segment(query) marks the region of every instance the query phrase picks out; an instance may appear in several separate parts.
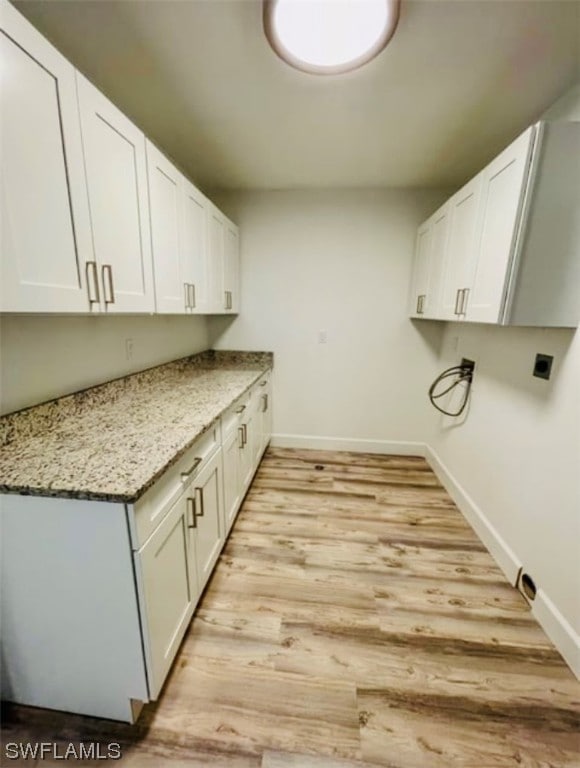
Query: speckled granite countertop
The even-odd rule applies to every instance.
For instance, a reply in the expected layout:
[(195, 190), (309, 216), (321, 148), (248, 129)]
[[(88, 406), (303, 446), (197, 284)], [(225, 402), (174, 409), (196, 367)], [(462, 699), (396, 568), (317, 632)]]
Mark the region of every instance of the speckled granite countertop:
[(209, 351), (139, 373), (0, 418), (0, 492), (122, 502), (134, 502), (178, 459), (230, 404), (245, 392), (273, 363), (273, 353)]

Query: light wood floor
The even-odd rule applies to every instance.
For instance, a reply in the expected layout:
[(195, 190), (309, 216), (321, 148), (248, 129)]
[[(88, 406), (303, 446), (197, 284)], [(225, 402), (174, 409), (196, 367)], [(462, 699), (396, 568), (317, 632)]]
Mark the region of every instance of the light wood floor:
[(339, 768), (374, 765), (402, 768), (572, 767), (580, 765), (580, 686), (533, 618), (523, 598), (508, 583), (422, 459), (339, 453), (268, 449), (159, 701), (147, 707), (136, 727), (8, 705), (4, 714), (3, 741), (120, 742), (125, 756), (118, 764), (134, 767)]

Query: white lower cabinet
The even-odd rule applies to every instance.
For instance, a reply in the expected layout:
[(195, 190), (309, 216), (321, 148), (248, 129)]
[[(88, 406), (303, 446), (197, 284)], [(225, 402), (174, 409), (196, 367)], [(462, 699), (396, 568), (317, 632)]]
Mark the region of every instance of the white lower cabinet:
[(199, 587), (202, 591), (207, 582), (219, 555), (225, 539), (223, 527), (223, 505), (222, 458), (220, 449), (207, 464), (193, 483), (191, 489), (193, 501), (192, 506), (192, 521), (191, 536), (195, 557)]
[[(11, 495), (2, 496), (0, 515), (3, 536), (0, 562), (2, 586), (1, 618), (2, 698), (21, 704), (133, 722), (143, 702), (157, 699), (206, 585), (270, 436), (270, 379), (267, 373), (217, 420), (134, 504)], [(43, 653), (38, 653), (40, 637)]]
[(144, 642), (148, 660), (150, 696), (153, 700), (159, 693), (193, 613), (199, 594), (198, 580), (195, 559), (190, 539), (190, 504), (187, 491), (174, 505), (169, 513), (143, 547), (135, 555), (135, 564), (144, 628)]
[(222, 450), (223, 472), (224, 510), (224, 527), (227, 534), (232, 526), (241, 503), (242, 497), (241, 466), (241, 452), (243, 448), (243, 429), (237, 422), (231, 429), (228, 435), (224, 438)]

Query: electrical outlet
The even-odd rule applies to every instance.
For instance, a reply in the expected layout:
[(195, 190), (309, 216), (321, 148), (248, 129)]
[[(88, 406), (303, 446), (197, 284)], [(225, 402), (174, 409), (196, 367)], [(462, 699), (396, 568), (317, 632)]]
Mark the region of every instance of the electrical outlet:
[(128, 361), (132, 360), (133, 356), (134, 347), (134, 343), (133, 339), (130, 338), (125, 340), (125, 346), (126, 360)]
[(538, 353), (536, 354), (533, 372), (533, 376), (544, 379), (549, 380), (553, 362), (553, 356)]

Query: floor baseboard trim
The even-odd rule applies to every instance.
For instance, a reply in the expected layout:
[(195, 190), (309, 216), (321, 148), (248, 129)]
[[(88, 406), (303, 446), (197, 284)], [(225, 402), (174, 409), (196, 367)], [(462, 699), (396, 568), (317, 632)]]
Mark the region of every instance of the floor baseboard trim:
[[(479, 536), (511, 584), (515, 586), (519, 569), (521, 564), (517, 556), (510, 548), (484, 514), (431, 447), (426, 445), (426, 459), (441, 482), (459, 509)], [(575, 675), (580, 679), (580, 638), (547, 595), (539, 588), (535, 599), (530, 605), (533, 614)]]
[(484, 514), (431, 447), (427, 446), (426, 458), (431, 467), (457, 506), (484, 543), (511, 584), (515, 586), (521, 563), (516, 556)]
[(391, 441), (318, 436), (290, 434), (273, 434), (270, 443), (271, 447), (305, 449), (346, 451), (364, 453), (372, 453), (388, 455), (418, 456), (425, 457), (426, 447), (424, 443), (403, 441)]
[(556, 647), (577, 678), (580, 680), (580, 638), (559, 610), (542, 590), (538, 589), (535, 600), (531, 604), (532, 613)]

